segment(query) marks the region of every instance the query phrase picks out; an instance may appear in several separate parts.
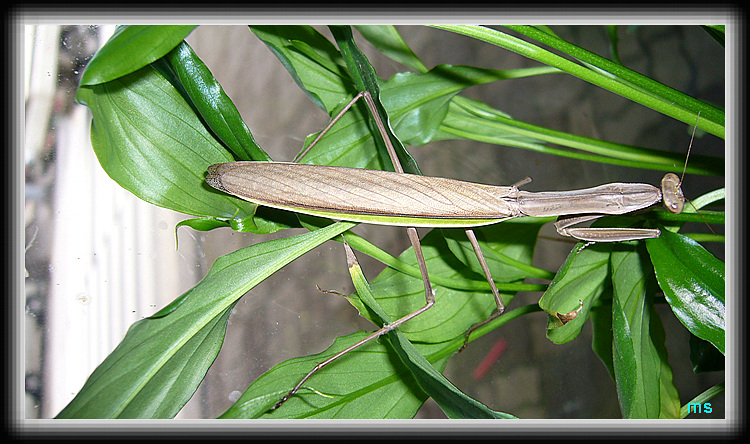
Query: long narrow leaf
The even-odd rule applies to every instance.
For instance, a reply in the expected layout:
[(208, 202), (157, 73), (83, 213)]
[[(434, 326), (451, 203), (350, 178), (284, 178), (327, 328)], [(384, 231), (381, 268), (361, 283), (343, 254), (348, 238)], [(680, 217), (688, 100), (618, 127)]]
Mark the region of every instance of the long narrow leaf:
[(218, 259), (202, 281), (172, 304), (152, 317), (139, 321), (132, 326), (121, 343), (92, 374), (76, 397), (59, 413), (58, 418), (170, 418), (178, 412), (197, 388), (220, 349), (229, 312), (240, 297), (266, 278), (304, 253), (349, 229), (356, 224), (341, 222), (319, 230), (289, 238), (269, 241), (244, 248)]
[[(546, 45), (564, 52), (599, 70), (604, 73), (613, 75), (629, 89), (612, 88), (613, 91), (679, 119), (688, 124), (694, 124), (700, 112), (701, 119), (708, 119), (707, 126), (701, 128), (724, 139), (724, 112), (720, 109), (688, 96), (645, 76), (567, 42), (550, 33), (532, 26), (507, 26), (509, 28), (535, 39)], [(678, 105), (678, 107), (668, 107), (667, 105)], [(592, 79), (586, 79), (596, 84)], [(605, 85), (599, 85), (610, 89)]]
[[(458, 96), (453, 98), (448, 113), (440, 126), (440, 130), (433, 140), (442, 140), (458, 138), (527, 149), (534, 151), (566, 157), (609, 164), (681, 173), (684, 159), (683, 154), (614, 143), (571, 134), (534, 125), (514, 119), (480, 102)], [(720, 176), (724, 174), (724, 162), (722, 158), (698, 155), (692, 155), (686, 170), (687, 174), (699, 174)], [(561, 145), (572, 149), (561, 148), (555, 145)]]
[(672, 373), (668, 363), (664, 343), (664, 335), (660, 320), (653, 306), (653, 279), (647, 263), (644, 264), (645, 255), (642, 246), (636, 249), (623, 244), (612, 253), (611, 258), (613, 290), (612, 313), (614, 370), (621, 410), (625, 418), (678, 418), (680, 405), (679, 397), (672, 381)]
[[(350, 418), (355, 416), (361, 418), (392, 418), (413, 416), (426, 398), (409, 370), (385, 343), (376, 341), (353, 351), (315, 374), (298, 394), (275, 411), (268, 410), (317, 364), (364, 337), (365, 332), (338, 338), (330, 348), (319, 354), (285, 361), (257, 379), (222, 418)], [(482, 289), (472, 291), (434, 285), (437, 301), (433, 308), (402, 325), (399, 329), (417, 348), (419, 352), (439, 371), (443, 370), (448, 358), (454, 354), (464, 341), (464, 333), (473, 325), (487, 318), (496, 305), (482, 274), (468, 273), (462, 259), (455, 256), (438, 229), (426, 235), (421, 242), (432, 283), (444, 281), (457, 286), (462, 282)], [(371, 287), (375, 298), (387, 317), (397, 319), (423, 306), (425, 302), (424, 285), (418, 272), (413, 276), (387, 268), (373, 281)], [(504, 223), (485, 228), (487, 234), (478, 234), (488, 251), (502, 253), (529, 264), (539, 224)], [(524, 274), (515, 267), (490, 260), (490, 266), (498, 279), (513, 279), (514, 284), (523, 279)], [(356, 295), (348, 299), (368, 320), (377, 324), (378, 320)], [(413, 251), (409, 249), (401, 254), (399, 260), (415, 268), (416, 260)], [(502, 293), (506, 303), (511, 301), (513, 293)], [(501, 325), (510, 313), (501, 317), (492, 327)], [(490, 331), (489, 326), (476, 334), (475, 338)], [(507, 277), (502, 269), (514, 272)], [(498, 280), (498, 287), (504, 283)]]
[(317, 106), (330, 114), (335, 107), (346, 100), (352, 89), (351, 81), (346, 75), (346, 69), (340, 54), (332, 43), (310, 26), (250, 26), (250, 30), (263, 41), (280, 61), (295, 81)]
[[(576, 57), (613, 75), (627, 76), (630, 82), (638, 82), (636, 87), (598, 71), (580, 65), (530, 43), (495, 30), (481, 26), (435, 25), (435, 27), (473, 37), (507, 49), (557, 68), (591, 83), (621, 95), (691, 125), (696, 122), (699, 110), (703, 112), (698, 127), (723, 138), (724, 134), (724, 112), (705, 103), (701, 103), (685, 95), (666, 87), (644, 92), (644, 88), (658, 83), (618, 65), (613, 66), (604, 59), (579, 48), (575, 53)], [(529, 27), (511, 27), (539, 38), (550, 35)], [(573, 44), (564, 47), (571, 52)], [(683, 106), (673, 106), (680, 102)], [(709, 116), (703, 119), (703, 113)]]

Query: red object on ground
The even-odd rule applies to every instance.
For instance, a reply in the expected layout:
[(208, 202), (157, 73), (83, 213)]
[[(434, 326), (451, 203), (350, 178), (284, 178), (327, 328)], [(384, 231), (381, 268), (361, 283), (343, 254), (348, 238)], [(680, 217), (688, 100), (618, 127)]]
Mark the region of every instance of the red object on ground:
[(485, 375), (499, 358), (505, 350), (507, 346), (507, 340), (504, 338), (500, 338), (495, 344), (482, 361), (475, 369), (472, 374), (472, 379), (478, 380)]

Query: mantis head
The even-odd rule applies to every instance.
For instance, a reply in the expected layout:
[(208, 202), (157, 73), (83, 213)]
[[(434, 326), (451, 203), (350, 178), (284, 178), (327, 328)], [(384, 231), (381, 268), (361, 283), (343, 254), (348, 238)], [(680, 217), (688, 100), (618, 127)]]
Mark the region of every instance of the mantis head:
[(661, 182), (662, 195), (663, 203), (667, 210), (673, 213), (678, 214), (682, 212), (684, 206), (685, 198), (681, 189), (681, 181), (677, 175), (673, 173), (668, 173), (663, 178)]

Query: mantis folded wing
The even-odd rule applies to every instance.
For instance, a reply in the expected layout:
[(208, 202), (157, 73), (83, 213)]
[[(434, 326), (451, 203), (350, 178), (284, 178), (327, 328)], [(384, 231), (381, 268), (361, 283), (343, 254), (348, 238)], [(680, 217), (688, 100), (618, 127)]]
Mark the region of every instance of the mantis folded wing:
[[(536, 217), (593, 214), (597, 216), (623, 214), (649, 207), (663, 200), (663, 191), (649, 184), (627, 183), (612, 183), (579, 190), (537, 193), (518, 190), (516, 186), (494, 186), (437, 177), (365, 169), (276, 162), (249, 162), (218, 163), (209, 167), (207, 181), (213, 187), (246, 200), (271, 207), (337, 219), (374, 224), (423, 227), (473, 227), (491, 224), (515, 217), (532, 216)], [(664, 177), (670, 184), (673, 178), (679, 181), (673, 172)], [(675, 196), (681, 197), (681, 191), (677, 185)], [(614, 241), (605, 235), (600, 241)], [(609, 231), (616, 234), (620, 229), (613, 229)], [(616, 242), (624, 239), (620, 236), (616, 236)]]
[(370, 95), (367, 91), (361, 93), (334, 118), (313, 144), (327, 131), (357, 99), (364, 97), (374, 117), (397, 172), (277, 162), (235, 162), (210, 165), (206, 180), (212, 187), (245, 200), (271, 207), (335, 219), (374, 224), (405, 226), (415, 251), (425, 287), (426, 305), (388, 325), (317, 366), (300, 381), (298, 385), (276, 404), (276, 409), (296, 392), (313, 373), (346, 353), (395, 328), (432, 307), (435, 300), (415, 227), (460, 227), (465, 229), (496, 300), (497, 309), (489, 319), (472, 327), (467, 334), (495, 318), (504, 311), (503, 303), (471, 227), (486, 225), (521, 216), (563, 216), (555, 225), (559, 234), (593, 242), (614, 242), (659, 237), (659, 229), (607, 228), (574, 228), (575, 224), (607, 215), (619, 215), (643, 209), (663, 201), (667, 209), (675, 214), (682, 211), (684, 200), (679, 179), (673, 172), (663, 176), (661, 189), (648, 184), (630, 183), (611, 183), (591, 188), (567, 191), (535, 192), (520, 191), (517, 186), (494, 186), (437, 177), (428, 177), (404, 173)]

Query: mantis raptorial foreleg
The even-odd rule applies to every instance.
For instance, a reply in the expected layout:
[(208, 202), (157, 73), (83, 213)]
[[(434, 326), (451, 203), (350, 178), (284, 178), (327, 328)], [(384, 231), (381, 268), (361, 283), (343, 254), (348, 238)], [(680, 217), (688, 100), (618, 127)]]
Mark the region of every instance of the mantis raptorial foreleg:
[[(617, 242), (653, 238), (658, 238), (661, 234), (659, 229), (623, 228), (577, 228), (572, 226), (588, 221), (600, 218), (601, 214), (587, 215), (571, 215), (561, 216), (554, 226), (559, 234), (590, 242)], [(661, 197), (665, 205), (672, 213), (680, 213), (683, 209), (685, 198), (680, 187), (681, 179), (672, 173), (667, 173), (662, 180)]]
[(619, 242), (640, 239), (657, 238), (661, 234), (659, 229), (623, 228), (616, 228), (572, 227), (574, 225), (603, 217), (600, 215), (587, 215), (585, 216), (565, 216), (560, 218), (554, 225), (559, 234), (585, 241), (594, 242)]

